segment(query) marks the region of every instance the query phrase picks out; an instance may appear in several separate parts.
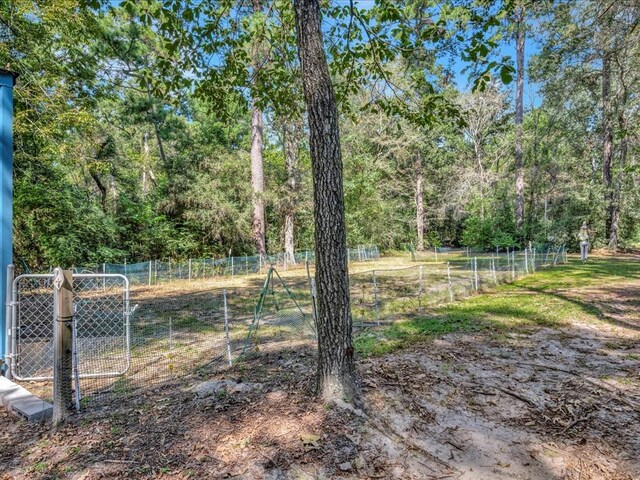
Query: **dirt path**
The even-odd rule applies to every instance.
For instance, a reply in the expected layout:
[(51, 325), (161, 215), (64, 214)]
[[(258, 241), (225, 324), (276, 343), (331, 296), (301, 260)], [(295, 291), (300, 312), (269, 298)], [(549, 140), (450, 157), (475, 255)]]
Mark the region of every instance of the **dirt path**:
[(379, 419), (386, 428), (369, 427), (362, 447), (360, 463), (368, 465), (368, 474), (374, 474), (376, 468), (389, 472), (393, 478), (538, 479), (640, 478), (640, 417), (640, 283), (636, 281), (573, 289), (570, 293), (561, 290), (548, 292), (599, 311), (600, 322), (572, 321), (566, 328), (544, 328), (521, 332), (490, 334), (451, 334), (363, 364), (369, 416)]

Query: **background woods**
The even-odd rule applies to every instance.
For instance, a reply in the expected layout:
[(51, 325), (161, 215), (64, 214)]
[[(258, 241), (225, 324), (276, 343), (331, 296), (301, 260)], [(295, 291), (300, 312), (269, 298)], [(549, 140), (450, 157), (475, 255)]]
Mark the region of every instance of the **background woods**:
[[(73, 0), (49, 1), (1, 0), (0, 5), (0, 64), (21, 74), (15, 93), (15, 253), (32, 268), (153, 258), (236, 255), (314, 248), (313, 200), (307, 126), (290, 2), (203, 2), (209, 9), (192, 8), (190, 2), (128, 2), (92, 5)], [(472, 39), (478, 24), (450, 13), (467, 2), (403, 2), (395, 6), (336, 2), (325, 8), (325, 45), (340, 114), (347, 244), (376, 244), (385, 249), (445, 245), (493, 248), (554, 239), (572, 246), (581, 221), (589, 222), (596, 246), (631, 246), (640, 242), (638, 146), (639, 8), (632, 2), (617, 2), (606, 9), (602, 2), (584, 1), (547, 5), (505, 2), (504, 11), (468, 10), (493, 21), (483, 29), (491, 35), (490, 48), (456, 61), (461, 36)], [(470, 91), (464, 67), (483, 80), (483, 89)], [(504, 53), (511, 68), (498, 70)], [(162, 30), (170, 24), (178, 34), (168, 35)], [(207, 33), (210, 43), (196, 42)]]

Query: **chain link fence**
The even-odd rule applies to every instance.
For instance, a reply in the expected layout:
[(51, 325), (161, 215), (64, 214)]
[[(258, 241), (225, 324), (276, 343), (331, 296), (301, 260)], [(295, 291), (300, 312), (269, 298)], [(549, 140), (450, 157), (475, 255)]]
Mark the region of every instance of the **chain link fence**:
[(6, 344), (10, 353), (7, 360), (10, 371), (15, 379), (34, 380), (48, 380), (53, 378), (54, 314), (53, 275), (25, 275), (17, 277), (13, 282), (12, 297), (12, 316), (13, 322), (9, 326), (10, 335)]

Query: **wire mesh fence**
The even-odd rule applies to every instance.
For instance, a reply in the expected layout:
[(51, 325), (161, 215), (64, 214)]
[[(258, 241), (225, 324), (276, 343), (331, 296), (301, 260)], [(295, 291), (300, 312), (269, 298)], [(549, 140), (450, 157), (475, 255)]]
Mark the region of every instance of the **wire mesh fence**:
[(183, 377), (195, 375), (202, 368), (222, 368), (237, 360), (239, 356), (256, 350), (274, 348), (280, 343), (308, 342), (314, 338), (314, 326), (311, 296), (304, 281), (286, 284), (274, 268), (270, 268), (262, 285), (257, 281), (244, 287), (188, 291), (178, 288), (166, 288), (159, 297), (156, 290), (140, 288), (132, 291), (131, 340), (131, 365), (126, 374), (117, 377), (105, 378), (80, 379), (79, 389), (85, 406), (98, 405), (109, 400), (139, 395), (141, 391), (156, 388), (163, 388)]
[[(224, 368), (250, 352), (315, 343), (313, 271), (291, 272), (284, 279), (275, 268), (269, 268), (265, 276), (246, 279), (241, 286), (194, 290), (192, 284), (178, 282), (154, 286), (136, 285), (127, 295), (119, 285), (97, 275), (87, 275), (84, 283), (73, 280), (79, 290), (74, 294), (75, 312), (76, 378), (74, 384), (76, 400), (81, 407), (90, 408), (129, 398), (143, 398), (155, 389), (172, 388), (180, 378), (192, 377), (204, 369)], [(395, 269), (378, 269), (350, 274), (352, 314), (355, 329), (372, 328), (420, 313), (431, 306), (456, 300), (485, 288), (508, 282), (544, 267), (566, 261), (564, 248), (551, 251), (534, 249), (466, 256), (466, 252), (451, 253), (447, 260)], [(47, 377), (52, 365), (52, 306), (50, 278), (45, 275), (18, 281), (16, 335), (30, 331), (22, 318), (34, 317), (29, 327), (34, 332), (29, 342), (19, 344), (16, 371)], [(51, 383), (38, 382), (34, 391), (46, 399), (51, 398)]]
[(526, 274), (534, 273), (536, 269), (566, 261), (566, 252), (562, 246), (555, 249), (527, 249), (520, 251), (474, 254), (465, 250), (450, 250), (441, 256), (438, 263), (419, 265), (395, 269), (378, 269), (350, 275), (350, 288), (354, 325), (359, 326), (378, 325), (401, 317), (409, 313), (419, 313), (426, 306), (442, 303), (465, 297), (474, 292), (514, 280)]
[[(232, 256), (216, 259), (212, 258), (190, 259), (181, 261), (171, 260), (151, 260), (143, 262), (118, 264), (112, 263), (105, 263), (86, 266), (74, 267), (74, 273), (103, 273), (120, 274), (126, 276), (132, 284), (140, 284), (155, 285), (180, 280), (201, 280), (224, 276), (232, 276), (265, 273), (272, 267), (276, 267), (285, 271), (295, 268), (303, 268), (306, 264), (315, 262), (315, 256), (313, 251), (299, 251), (292, 256), (282, 253), (271, 255), (239, 256)], [(376, 260), (380, 257), (379, 248), (374, 245), (364, 245), (348, 249), (348, 257), (351, 262), (363, 262)]]

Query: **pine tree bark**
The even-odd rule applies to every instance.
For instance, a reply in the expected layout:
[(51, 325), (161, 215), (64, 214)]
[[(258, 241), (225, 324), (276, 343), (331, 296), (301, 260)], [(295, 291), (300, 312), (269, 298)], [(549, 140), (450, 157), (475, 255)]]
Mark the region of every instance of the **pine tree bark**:
[(516, 30), (515, 34), (516, 48), (516, 64), (517, 69), (516, 88), (515, 134), (515, 183), (516, 205), (516, 227), (520, 232), (524, 224), (524, 173), (523, 150), (523, 100), (524, 78), (525, 24), (525, 8), (523, 2), (520, 1), (516, 15)]
[(602, 62), (602, 107), (603, 127), (602, 131), (603, 139), (603, 149), (602, 172), (604, 187), (604, 200), (607, 213), (605, 222), (606, 232), (610, 234), (614, 215), (612, 170), (613, 154), (613, 126), (612, 111), (611, 88), (611, 60), (609, 52), (604, 51)]
[(415, 189), (416, 216), (417, 234), (417, 238), (416, 251), (424, 251), (424, 198), (423, 200), (424, 192), (424, 181), (422, 163), (422, 159), (420, 153), (417, 153), (415, 159), (415, 164), (414, 168), (415, 172), (415, 180), (416, 184)]
[(287, 197), (285, 201), (284, 222), (284, 245), (285, 255), (289, 263), (295, 263), (295, 240), (294, 236), (295, 212), (298, 189), (298, 130), (297, 125), (294, 120), (286, 119), (283, 124), (283, 142), (285, 161), (287, 173)]
[[(257, 254), (262, 255), (266, 254), (266, 249), (264, 203), (263, 145), (263, 117), (261, 109), (257, 106), (256, 96), (258, 77), (258, 73), (260, 66), (260, 40), (255, 38), (252, 50), (252, 82), (251, 129), (252, 133), (251, 140), (251, 151), (250, 155), (251, 161), (252, 205), (253, 206), (252, 225), (252, 232)], [(253, 13), (256, 14), (262, 11), (262, 0), (252, 0)]]
[(298, 50), (301, 67), (305, 103), (307, 107), (314, 192), (317, 307), (318, 354), (317, 386), (318, 392), (326, 401), (341, 400), (352, 403), (359, 403), (359, 392), (356, 375), (352, 334), (344, 207), (342, 162), (337, 110), (334, 91), (329, 72), (322, 39), (320, 0), (294, 0)]

